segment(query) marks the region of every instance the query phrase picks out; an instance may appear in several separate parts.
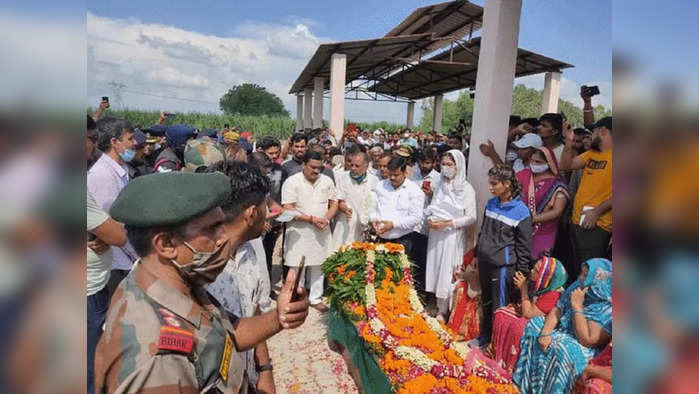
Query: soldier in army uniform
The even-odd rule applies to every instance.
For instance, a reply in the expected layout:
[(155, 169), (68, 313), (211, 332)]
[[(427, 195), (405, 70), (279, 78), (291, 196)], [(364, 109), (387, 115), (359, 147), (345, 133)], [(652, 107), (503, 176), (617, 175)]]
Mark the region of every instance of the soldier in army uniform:
[(297, 301), (291, 301), (296, 272), (290, 271), (275, 310), (262, 315), (237, 320), (235, 327), (222, 309), (215, 305), (202, 286), (212, 282), (225, 266), (233, 250), (240, 244), (260, 233), (265, 216), (266, 202), (264, 195), (240, 213), (249, 228), (244, 237), (234, 240), (228, 239), (221, 225), (225, 218), (220, 206), (231, 195), (230, 180), (221, 174), (171, 172), (144, 176), (129, 183), (121, 192), (110, 211), (112, 217), (126, 225), (128, 238), (141, 257), (113, 295), (102, 336), (96, 350), (95, 373), (95, 391), (104, 393), (159, 392), (179, 392), (186, 393), (209, 392), (235, 393), (247, 391), (245, 368), (237, 353), (251, 348), (282, 330), (300, 326), (307, 316), (309, 304), (304, 290), (299, 287)]

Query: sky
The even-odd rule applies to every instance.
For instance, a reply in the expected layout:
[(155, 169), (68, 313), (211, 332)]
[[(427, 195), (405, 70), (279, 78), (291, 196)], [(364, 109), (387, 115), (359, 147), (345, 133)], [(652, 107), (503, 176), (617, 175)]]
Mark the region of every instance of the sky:
[[(214, 1), (210, 0), (129, 2), (106, 0), (87, 4), (87, 105), (97, 105), (101, 96), (110, 96), (111, 103), (131, 108), (187, 111), (218, 112), (218, 99), (232, 85), (247, 82), (258, 83), (279, 96), (291, 113), (295, 115), (296, 99), (287, 92), (320, 43), (381, 37), (417, 8), (438, 2), (407, 0), (398, 2), (342, 1)], [(593, 103), (611, 107), (612, 55), (611, 4), (603, 0), (546, 1), (523, 0), (518, 46), (575, 65), (563, 71), (560, 96), (580, 106), (579, 85), (599, 85), (601, 93)], [(405, 120), (407, 105), (400, 103), (361, 102), (346, 100), (346, 118), (361, 121), (386, 120), (402, 124)], [(521, 78), (514, 81), (538, 89), (543, 89), (543, 74)], [(117, 102), (111, 81), (121, 84), (121, 103)], [(415, 122), (419, 122), (421, 112), (418, 105)], [(327, 120), (328, 101), (323, 105)], [(454, 98), (459, 93), (451, 93), (446, 98)], [(473, 2), (482, 6), (483, 0)]]

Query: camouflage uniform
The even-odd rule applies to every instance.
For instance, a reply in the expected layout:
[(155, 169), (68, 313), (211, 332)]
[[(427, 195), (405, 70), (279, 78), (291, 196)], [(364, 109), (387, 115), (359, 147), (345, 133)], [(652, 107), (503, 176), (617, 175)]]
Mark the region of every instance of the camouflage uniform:
[(223, 162), (225, 158), (225, 152), (220, 144), (208, 137), (201, 137), (199, 138), (188, 141), (185, 147), (184, 154), (185, 167), (186, 167), (188, 171), (194, 172), (201, 166), (207, 166)]
[(96, 392), (105, 393), (166, 393), (177, 392), (187, 393), (210, 392), (234, 393), (247, 392), (247, 380), (243, 363), (238, 354), (233, 341), (233, 327), (224, 311), (213, 304), (202, 288), (192, 289), (192, 297), (170, 286), (145, 269), (137, 262), (131, 272), (114, 293), (108, 313), (104, 331), (96, 350), (95, 374)]

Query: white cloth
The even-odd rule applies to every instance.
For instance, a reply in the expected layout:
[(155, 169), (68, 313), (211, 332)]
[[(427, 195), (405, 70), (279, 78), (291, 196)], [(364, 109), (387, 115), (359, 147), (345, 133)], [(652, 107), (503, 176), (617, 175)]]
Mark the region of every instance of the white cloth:
[(425, 291), (434, 293), (438, 299), (449, 299), (452, 294), (452, 276), (456, 269), (462, 264), (465, 242), (466, 227), (476, 221), (476, 207), (475, 192), (473, 188), (466, 180), (465, 159), (462, 153), (457, 150), (449, 150), (456, 164), (457, 173), (454, 179), (450, 181), (444, 178), (436, 191), (431, 203), (425, 211), (425, 216), (434, 220), (453, 220), (453, 226), (438, 230), (429, 229), (426, 265), (426, 272)]
[(352, 242), (361, 240), (364, 231), (369, 224), (369, 211), (372, 205), (374, 196), (373, 190), (379, 182), (378, 178), (374, 175), (368, 172), (364, 180), (359, 184), (355, 181), (351, 179), (349, 171), (336, 179), (337, 183), (338, 200), (344, 200), (352, 211), (351, 219), (348, 222), (343, 212), (338, 212), (335, 225), (333, 232), (333, 252), (341, 246)]
[[(309, 297), (309, 301), (310, 305), (316, 305), (322, 302), (322, 298), (324, 282), (324, 277), (322, 273), (321, 266), (307, 266), (305, 269), (305, 275), (300, 279), (299, 284), (300, 286), (305, 287), (310, 287)], [(307, 286), (306, 285), (307, 280), (309, 285)]]
[[(119, 193), (126, 185), (129, 181), (128, 170), (126, 166), (118, 163), (107, 154), (102, 154), (95, 164), (89, 170), (87, 176), (87, 189), (93, 196), (98, 205), (106, 212), (108, 212)], [(113, 264), (112, 269), (130, 270), (133, 262), (137, 259), (137, 255), (129, 243), (122, 247), (112, 246), (113, 258)]]
[[(286, 229), (284, 249), (285, 253), (285, 265), (295, 267), (299, 265), (300, 261), (305, 256), (305, 266), (320, 266), (332, 251), (332, 235), (329, 225), (322, 231), (312, 224), (304, 222), (293, 221), (286, 224)], [(302, 171), (286, 179), (282, 187), (282, 205), (289, 204), (295, 204), (296, 210), (304, 214), (322, 218), (327, 214), (330, 201), (337, 200), (336, 188), (332, 180), (321, 173), (317, 180), (312, 184), (306, 179)]]
[[(87, 247), (87, 254), (86, 258), (87, 266), (87, 282), (86, 289), (87, 296), (95, 294), (104, 288), (108, 282), (113, 260), (111, 248), (101, 255), (96, 254), (91, 248)], [(86, 223), (88, 232), (100, 226), (111, 217), (99, 207), (91, 193), (88, 191), (86, 200), (87, 210)]]
[(394, 228), (380, 236), (385, 239), (396, 239), (415, 231), (419, 231), (423, 218), (424, 204), (425, 196), (423, 191), (413, 182), (407, 179), (395, 190), (389, 180), (383, 180), (375, 187), (375, 196), (369, 216), (371, 221), (391, 221)]

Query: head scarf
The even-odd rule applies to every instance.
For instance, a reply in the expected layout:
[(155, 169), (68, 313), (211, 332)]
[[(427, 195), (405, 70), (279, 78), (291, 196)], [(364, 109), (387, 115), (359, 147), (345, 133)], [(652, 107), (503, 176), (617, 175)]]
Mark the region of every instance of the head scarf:
[(554, 153), (549, 147), (542, 146), (535, 149), (542, 152), (546, 160), (550, 170), (554, 176), (559, 176), (560, 174), (559, 166)]
[(534, 295), (540, 295), (547, 292), (556, 290), (562, 287), (565, 283), (567, 279), (567, 274), (563, 265), (559, 260), (551, 257), (544, 257), (540, 260), (542, 264), (539, 275), (534, 284)]
[[(455, 162), (457, 171), (456, 175), (452, 181), (452, 186), (455, 193), (458, 201), (461, 201), (463, 198), (465, 189), (467, 184), (466, 177), (467, 177), (466, 170), (466, 163), (465, 158), (462, 152), (456, 149), (453, 149), (446, 152), (451, 155)], [(442, 182), (443, 185), (447, 182)]]
[(599, 301), (612, 302), (612, 264), (609, 260), (601, 258), (588, 259), (583, 264), (588, 265), (588, 272), (582, 285), (582, 287), (589, 287), (587, 297), (592, 297), (598, 299)]
[(588, 288), (583, 305), (583, 311), (586, 318), (599, 324), (607, 332), (611, 334), (612, 330), (612, 262), (606, 259), (600, 258), (588, 259), (584, 263), (588, 268), (588, 272), (582, 283), (579, 279), (572, 283), (558, 301), (557, 308), (563, 312), (559, 324), (570, 332), (574, 332), (573, 323), (573, 315), (570, 297), (573, 291), (580, 287), (586, 287)]

